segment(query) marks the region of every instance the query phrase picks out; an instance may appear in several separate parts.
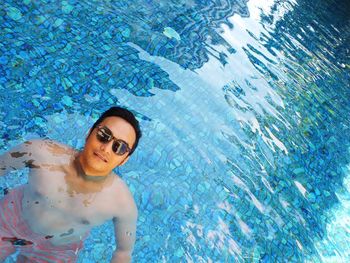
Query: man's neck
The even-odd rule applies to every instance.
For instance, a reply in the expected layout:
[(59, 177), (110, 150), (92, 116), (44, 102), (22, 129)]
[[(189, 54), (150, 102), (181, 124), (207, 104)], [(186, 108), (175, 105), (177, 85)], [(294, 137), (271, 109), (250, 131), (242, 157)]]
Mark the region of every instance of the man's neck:
[(79, 153), (74, 160), (74, 166), (77, 172), (78, 177), (79, 177), (86, 181), (93, 182), (103, 182), (109, 177), (110, 173), (106, 175), (100, 175), (102, 176), (94, 175), (90, 175), (85, 172), (81, 163), (82, 163), (80, 153)]

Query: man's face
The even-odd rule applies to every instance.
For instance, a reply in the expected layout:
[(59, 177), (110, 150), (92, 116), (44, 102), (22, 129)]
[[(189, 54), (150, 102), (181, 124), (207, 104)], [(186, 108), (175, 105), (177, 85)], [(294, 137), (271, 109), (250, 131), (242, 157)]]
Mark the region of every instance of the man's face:
[[(96, 127), (87, 139), (84, 149), (81, 154), (81, 161), (86, 174), (93, 175), (106, 175), (110, 173), (115, 167), (124, 164), (128, 159), (128, 152), (122, 155), (118, 155), (113, 152), (112, 147), (114, 140), (112, 140), (106, 143), (101, 142), (97, 139), (96, 134), (98, 129)], [(122, 140), (127, 143), (130, 149), (131, 149), (136, 139), (136, 134), (132, 126), (128, 122), (123, 119), (119, 117), (107, 117), (98, 125), (102, 126), (106, 126), (112, 133), (115, 138)]]

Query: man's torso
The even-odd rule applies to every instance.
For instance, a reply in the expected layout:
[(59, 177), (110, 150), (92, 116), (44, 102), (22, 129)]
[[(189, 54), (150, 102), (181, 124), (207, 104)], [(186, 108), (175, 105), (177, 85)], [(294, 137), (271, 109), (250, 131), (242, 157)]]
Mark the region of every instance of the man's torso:
[(134, 202), (125, 184), (119, 177), (114, 174), (109, 175), (103, 183), (87, 182), (78, 176), (74, 167), (74, 162), (77, 152), (68, 147), (51, 142), (45, 142), (34, 160), (29, 163), (30, 170), (28, 184), (23, 188), (24, 194), (22, 202), (23, 211), (22, 215), (32, 230), (36, 233), (46, 236), (53, 236), (50, 240), (54, 245), (59, 245), (79, 241), (94, 226), (99, 225), (123, 212), (120, 208), (127, 202)]

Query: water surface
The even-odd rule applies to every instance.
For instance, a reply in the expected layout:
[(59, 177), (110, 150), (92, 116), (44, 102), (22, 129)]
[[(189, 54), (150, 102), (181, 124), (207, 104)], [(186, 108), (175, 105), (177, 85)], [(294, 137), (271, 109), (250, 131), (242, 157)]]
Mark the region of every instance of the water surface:
[[(137, 240), (133, 256), (135, 262), (344, 262), (349, 259), (349, 172), (349, 98), (349, 56), (350, 16), (349, 5), (343, 1), (307, 1), (303, 0), (271, 1), (122, 1), (7, 1), (0, 8), (0, 126), (0, 146), (4, 150), (29, 138), (48, 137), (78, 148), (82, 147), (86, 132), (101, 112), (114, 105), (125, 106), (134, 112), (140, 121), (144, 134), (138, 150), (126, 165), (116, 170), (130, 186), (139, 209)], [(93, 231), (78, 262), (109, 262), (114, 246), (113, 225), (109, 222)], [(3, 188), (25, 183), (26, 171), (11, 173), (1, 184)]]

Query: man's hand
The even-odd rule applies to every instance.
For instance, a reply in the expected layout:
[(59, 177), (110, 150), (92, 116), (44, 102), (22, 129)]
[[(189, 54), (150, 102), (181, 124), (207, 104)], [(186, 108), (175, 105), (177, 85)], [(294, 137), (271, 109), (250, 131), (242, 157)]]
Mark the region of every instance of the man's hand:
[(127, 263), (131, 262), (131, 251), (126, 251), (116, 250), (113, 255), (111, 262), (112, 263)]

